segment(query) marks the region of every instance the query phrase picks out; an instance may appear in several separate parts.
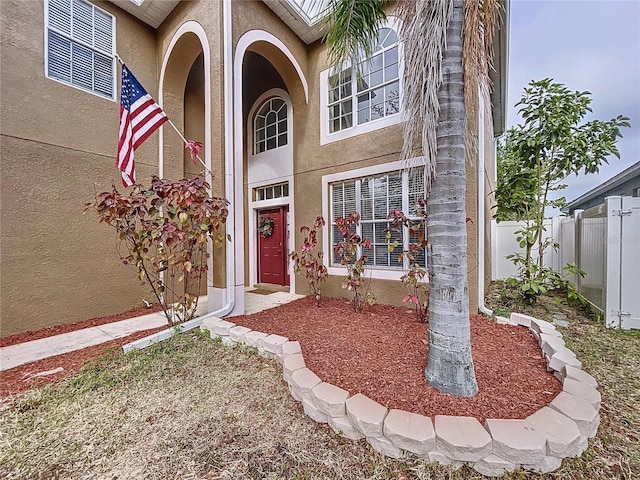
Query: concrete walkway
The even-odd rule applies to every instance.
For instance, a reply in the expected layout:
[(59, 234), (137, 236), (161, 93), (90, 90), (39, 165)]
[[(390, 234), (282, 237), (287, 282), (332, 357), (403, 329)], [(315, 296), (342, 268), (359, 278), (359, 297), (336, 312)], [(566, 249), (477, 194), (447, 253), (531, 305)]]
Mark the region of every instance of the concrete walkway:
[[(54, 356), (63, 354), (97, 345), (130, 335), (140, 331), (167, 326), (167, 321), (162, 311), (142, 316), (53, 336), (10, 346), (0, 348), (0, 372), (19, 366)], [(254, 313), (281, 305), (303, 297), (304, 296), (283, 292), (277, 292), (267, 295), (252, 294), (251, 289), (247, 289), (245, 296), (245, 310), (247, 314)], [(206, 313), (207, 297), (205, 296), (199, 299), (198, 317)]]

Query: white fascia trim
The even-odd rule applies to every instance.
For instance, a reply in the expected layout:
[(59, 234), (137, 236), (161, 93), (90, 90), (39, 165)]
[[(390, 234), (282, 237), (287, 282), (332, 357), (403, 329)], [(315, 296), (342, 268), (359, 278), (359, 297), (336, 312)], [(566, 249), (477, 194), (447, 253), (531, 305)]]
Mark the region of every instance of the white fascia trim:
[[(347, 267), (334, 266), (330, 265), (330, 261), (331, 255), (327, 253), (331, 247), (329, 244), (331, 238), (329, 229), (331, 224), (329, 206), (329, 184), (339, 181), (355, 179), (402, 170), (409, 164), (417, 167), (426, 165), (424, 157), (417, 157), (408, 160), (409, 163), (401, 161), (397, 161), (336, 173), (322, 176), (322, 215), (325, 220), (325, 224), (322, 230), (323, 238), (323, 250), (325, 254), (323, 258), (323, 264), (327, 268), (329, 275), (345, 276), (347, 271)], [(373, 279), (394, 280), (399, 280), (406, 272), (401, 269), (389, 269), (369, 266), (367, 276)], [(427, 279), (424, 283), (428, 283)]]
[[(403, 120), (403, 111), (359, 125), (355, 125), (355, 121), (357, 116), (357, 111), (353, 110), (354, 126), (335, 132), (329, 134), (328, 101), (328, 76), (332, 73), (346, 68), (350, 64), (346, 63), (339, 67), (330, 67), (320, 72), (320, 145), (324, 145), (374, 131), (401, 123)], [(404, 69), (403, 54), (403, 49), (400, 40), (398, 40), (398, 73), (400, 96), (400, 105), (402, 105), (403, 90), (402, 85)], [(399, 32), (401, 25), (401, 21), (398, 17), (388, 16), (386, 23), (380, 28), (391, 28), (395, 30), (399, 39)], [(353, 96), (357, 96), (357, 92), (353, 91)]]

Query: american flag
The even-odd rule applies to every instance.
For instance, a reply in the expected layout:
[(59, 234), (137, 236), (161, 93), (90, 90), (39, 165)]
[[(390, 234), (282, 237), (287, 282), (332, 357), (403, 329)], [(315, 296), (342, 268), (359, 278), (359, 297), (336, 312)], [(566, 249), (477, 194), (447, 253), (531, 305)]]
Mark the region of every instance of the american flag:
[(116, 166), (121, 172), (123, 185), (127, 187), (136, 183), (135, 174), (134, 151), (156, 130), (169, 118), (123, 63), (122, 68), (122, 78), (119, 133), (119, 139)]

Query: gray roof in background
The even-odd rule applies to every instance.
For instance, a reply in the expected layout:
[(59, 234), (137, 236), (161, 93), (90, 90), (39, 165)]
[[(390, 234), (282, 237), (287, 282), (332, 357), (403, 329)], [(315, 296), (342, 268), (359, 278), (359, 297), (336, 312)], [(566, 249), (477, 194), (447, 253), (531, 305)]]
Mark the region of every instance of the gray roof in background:
[(596, 197), (605, 193), (609, 190), (612, 189), (633, 178), (640, 175), (640, 160), (618, 174), (570, 202), (561, 210), (564, 212), (568, 212)]

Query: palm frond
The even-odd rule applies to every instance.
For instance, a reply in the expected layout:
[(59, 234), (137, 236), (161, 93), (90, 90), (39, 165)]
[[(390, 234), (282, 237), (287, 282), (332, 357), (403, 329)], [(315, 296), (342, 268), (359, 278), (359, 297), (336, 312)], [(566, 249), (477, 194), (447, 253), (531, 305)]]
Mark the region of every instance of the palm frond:
[(330, 27), (325, 37), (328, 48), (329, 61), (333, 66), (338, 65), (347, 60), (351, 60), (353, 65), (358, 65), (372, 53), (372, 47), (377, 38), (380, 25), (387, 18), (383, 7), (387, 0), (331, 0), (329, 8), (330, 13), (329, 17)]
[[(438, 90), (442, 82), (442, 58), (446, 43), (446, 31), (453, 11), (451, 0), (406, 0), (399, 3), (397, 12), (402, 21), (400, 36), (404, 49), (404, 67), (403, 82), (404, 140), (402, 158), (405, 162), (421, 154), (426, 158), (428, 185), (434, 176), (437, 145), (436, 138), (436, 128), (439, 112)], [(413, 166), (407, 163), (408, 168)]]
[(466, 128), (467, 134), (465, 138), (467, 155), (470, 160), (477, 149), (478, 127), (477, 123), (478, 95), (483, 96), (485, 105), (489, 105), (489, 97), (492, 87), (489, 71), (493, 66), (493, 44), (494, 38), (501, 21), (502, 6), (499, 0), (465, 0), (463, 38), (463, 53), (465, 88), (465, 103), (467, 114)]

